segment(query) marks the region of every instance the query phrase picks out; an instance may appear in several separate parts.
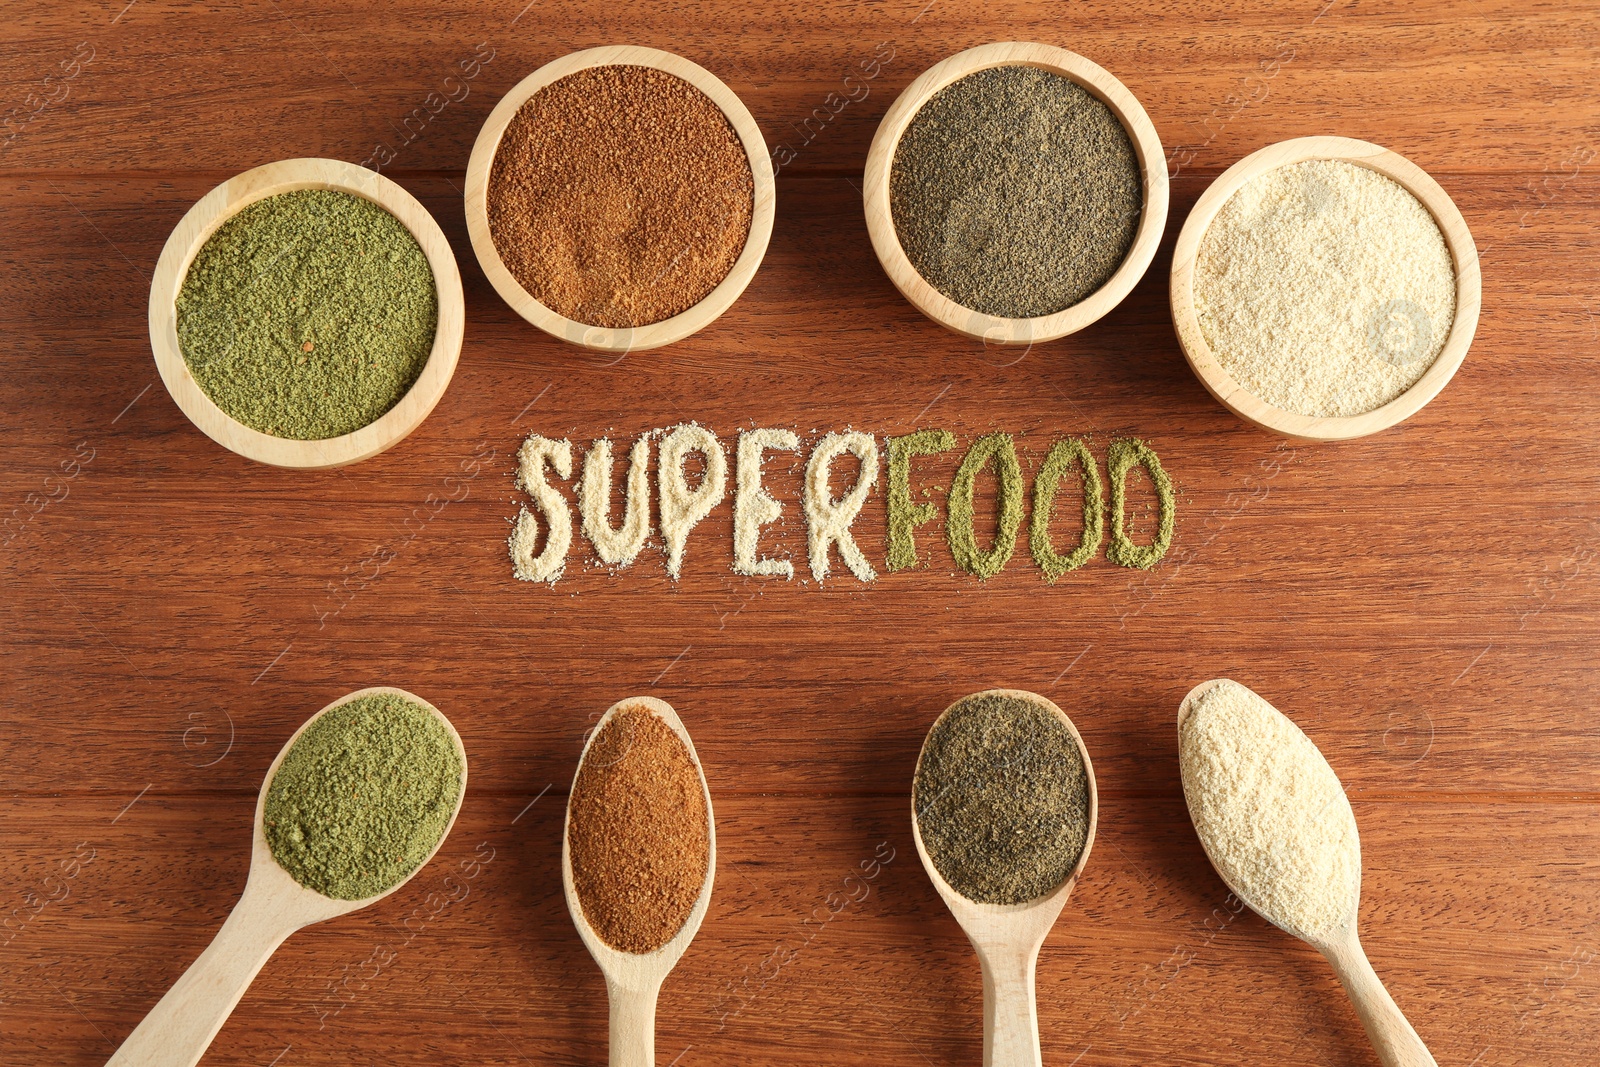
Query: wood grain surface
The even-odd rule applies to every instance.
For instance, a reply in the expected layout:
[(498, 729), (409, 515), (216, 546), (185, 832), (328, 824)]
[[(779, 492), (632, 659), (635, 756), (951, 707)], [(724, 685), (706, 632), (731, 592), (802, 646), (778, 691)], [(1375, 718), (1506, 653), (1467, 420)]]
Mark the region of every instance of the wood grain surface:
[[(977, 1063), (982, 989), (973, 953), (916, 862), (909, 826), (909, 775), (928, 724), (957, 696), (991, 686), (1033, 689), (1063, 706), (1092, 752), (1102, 803), (1095, 852), (1038, 963), (1045, 1064), (1375, 1064), (1355, 1014), (1320, 956), (1229, 901), (1187, 822), (1176, 768), (1175, 709), (1193, 683), (1222, 674), (1246, 682), (1303, 725), (1347, 785), (1363, 836), (1362, 938), (1374, 965), (1441, 1065), (1592, 1065), (1600, 1019), (1600, 728), (1594, 705), (1600, 625), (1600, 236), (1600, 110), (1592, 87), (1600, 8), (1589, 2), (953, 3), (485, 3), (346, 6), (291, 0), (113, 3), (34, 6), (9, 18), (0, 43), (0, 251), (8, 284), (0, 309), (0, 641), (0, 1063), (101, 1064), (213, 936), (245, 885), (254, 798), (274, 754), (305, 717), (341, 693), (373, 683), (407, 687), (448, 713), (467, 745), (473, 782), (455, 830), (431, 866), (381, 905), (293, 935), (263, 970), (203, 1062), (210, 1064), (603, 1064), (605, 987), (566, 916), (559, 873), (561, 810), (585, 730), (618, 698), (644, 692), (670, 701), (695, 737), (718, 813), (719, 878), (704, 926), (662, 992), (658, 1060), (681, 1065)], [(1096, 560), (1051, 586), (1020, 551), (988, 584), (958, 573), (935, 522), (918, 532), (926, 566), (872, 582), (753, 579), (733, 575), (729, 502), (694, 530), (677, 584), (654, 546), (618, 574), (574, 557), (555, 587), (513, 581), (504, 541), (519, 504), (511, 457), (527, 433), (616, 441), (692, 418), (730, 440), (749, 425), (795, 428), (809, 446), (828, 430), (1013, 432), (1029, 478), (1057, 436), (1148, 439), (1179, 488), (1176, 540), (1148, 575)], [(239, 459), (194, 430), (158, 383), (144, 322), (150, 275), (171, 227), (216, 182), (259, 163), (302, 155), (368, 161), (384, 145), (384, 169), (437, 217), (460, 262), (469, 314), (459, 371), (433, 416), (395, 449), (343, 471), (279, 471)], [(566, 51), (616, 42), (671, 49), (712, 70), (745, 100), (770, 145), (788, 144), (769, 256), (744, 295), (717, 323), (679, 344), (617, 361), (543, 336), (499, 300), (470, 255), (460, 195), (471, 141), (501, 92)], [(1397, 150), (1434, 175), (1464, 213), (1482, 254), (1484, 315), (1465, 365), (1436, 401), (1396, 430), (1344, 445), (1285, 445), (1229, 415), (1192, 377), (1172, 333), (1166, 295), (1173, 237), (1211, 178), (1263, 144), (1318, 133), (1364, 138)], [(1172, 155), (1172, 215), (1153, 267), (1126, 302), (1086, 332), (1026, 351), (984, 348), (927, 322), (878, 269), (861, 213), (860, 170), (874, 127), (898, 91), (939, 58), (991, 40), (1037, 40), (1073, 49), (1111, 70), (1142, 100)], [(803, 454), (769, 458), (767, 482), (786, 510), (762, 544), (804, 566)], [(885, 558), (881, 492), (856, 526), (869, 560)], [(958, 454), (918, 463), (918, 486), (948, 487)], [(844, 879), (877, 859), (869, 893), (854, 901)], [(835, 113), (828, 93), (870, 90)]]

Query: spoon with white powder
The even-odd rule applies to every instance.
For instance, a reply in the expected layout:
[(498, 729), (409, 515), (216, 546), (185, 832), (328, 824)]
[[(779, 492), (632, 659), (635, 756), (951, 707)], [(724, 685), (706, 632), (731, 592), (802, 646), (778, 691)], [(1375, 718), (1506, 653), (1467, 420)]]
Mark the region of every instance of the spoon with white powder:
[(1351, 999), (1384, 1067), (1436, 1067), (1436, 1062), (1397, 1006), (1367, 960), (1356, 933), (1361, 870), (1359, 839), (1353, 812), (1337, 776), (1313, 742), (1294, 723), (1249, 688), (1228, 679), (1213, 679), (1191, 689), (1179, 707), (1178, 724), (1181, 773), (1188, 809), (1205, 852), (1227, 887), (1266, 920), (1315, 947), (1327, 958)]

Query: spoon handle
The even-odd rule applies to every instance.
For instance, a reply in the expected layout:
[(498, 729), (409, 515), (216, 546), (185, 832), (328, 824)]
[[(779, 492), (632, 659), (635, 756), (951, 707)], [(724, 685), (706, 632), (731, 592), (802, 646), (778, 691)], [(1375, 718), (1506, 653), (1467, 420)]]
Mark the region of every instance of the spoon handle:
[(978, 950), (984, 990), (984, 1067), (1041, 1067), (1042, 1063), (1036, 1006), (1035, 974), (1039, 943), (1030, 948), (1007, 945)]
[(107, 1067), (192, 1067), (196, 1065), (261, 967), (298, 924), (287, 924), (270, 909), (257, 907), (248, 883), (241, 899), (211, 943), (132, 1032), (108, 1062)]
[(659, 981), (640, 987), (626, 987), (608, 982), (610, 1020), (609, 1039), (609, 1067), (655, 1067), (655, 1052), (654, 1048), (656, 1007), (660, 986)]
[(1348, 937), (1325, 948), (1324, 953), (1350, 998), (1384, 1067), (1437, 1067), (1436, 1061), (1396, 1004), (1371, 965), (1352, 928)]

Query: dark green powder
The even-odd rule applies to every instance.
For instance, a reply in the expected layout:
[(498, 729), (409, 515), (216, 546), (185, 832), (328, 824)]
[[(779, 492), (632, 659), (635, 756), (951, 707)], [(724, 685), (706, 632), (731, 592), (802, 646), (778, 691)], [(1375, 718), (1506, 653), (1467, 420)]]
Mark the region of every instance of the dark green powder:
[(1033, 701), (996, 692), (984, 692), (960, 700), (936, 722), (925, 741), (913, 788), (913, 802), (923, 846), (943, 879), (962, 896), (981, 903), (1016, 904), (1036, 899), (1058, 888), (1077, 864), (1087, 841), (1089, 810), (1088, 782), (1083, 753), (1068, 727), (1048, 708)]
[[(1149, 569), (1162, 559), (1170, 546), (1175, 528), (1175, 496), (1170, 478), (1163, 469), (1155, 452), (1143, 441), (1133, 438), (1113, 440), (1108, 453), (1108, 472), (1111, 483), (1112, 534), (1106, 555), (1113, 563), (1130, 568)], [(1126, 531), (1126, 485), (1129, 474), (1136, 466), (1144, 466), (1156, 494), (1158, 503), (1157, 533), (1149, 546), (1136, 545)]]
[(1002, 317), (1035, 317), (1063, 310), (1091, 295), (1116, 272), (1133, 243), (1142, 210), (1143, 187), (1139, 163), (1128, 134), (1109, 107), (1067, 77), (1030, 66), (1008, 65), (987, 69), (958, 80), (932, 96), (909, 123), (896, 148), (890, 176), (891, 213), (899, 240), (914, 268), (940, 292), (964, 307)]
[(888, 438), (888, 535), (887, 568), (892, 572), (916, 566), (917, 560), (914, 536), (915, 529), (936, 517), (937, 509), (932, 503), (915, 503), (910, 492), (910, 474), (912, 457), (940, 454), (954, 447), (955, 437), (950, 431), (939, 429), (925, 429), (904, 436)]
[[(1030, 549), (1035, 561), (1050, 582), (1085, 564), (1099, 548), (1102, 538), (1103, 506), (1103, 489), (1095, 461), (1084, 443), (1076, 438), (1054, 442), (1036, 476), (1030, 536)], [(1050, 524), (1057, 487), (1075, 463), (1079, 468), (1083, 487), (1082, 532), (1078, 546), (1064, 557), (1056, 551), (1050, 539)]]
[(372, 423), (396, 404), (416, 381), (432, 349), (438, 314), (436, 284), (422, 249), (404, 225), (381, 206), (358, 196), (332, 190), (306, 189), (275, 195), (249, 205), (225, 222), (200, 250), (188, 272), (176, 302), (178, 338), (186, 362), (200, 387), (227, 414), (252, 428), (278, 437), (307, 440), (337, 437)]
[[(948, 498), (947, 540), (957, 566), (985, 581), (999, 573), (1012, 556), (1023, 516), (1025, 491), (1019, 462), (1012, 437), (1004, 433), (991, 433), (980, 437), (972, 444), (953, 478)], [(974, 498), (977, 475), (992, 459), (995, 463), (998, 486), (996, 495), (997, 531), (989, 552), (979, 552), (975, 530)]]
[(427, 708), (397, 695), (375, 694), (352, 700), (327, 712), (302, 733), (285, 756), (269, 786), (264, 809), (264, 832), (275, 860), (299, 883), (334, 899), (359, 900), (389, 890), (418, 867), (444, 836), (460, 798), (464, 765), (448, 728)]

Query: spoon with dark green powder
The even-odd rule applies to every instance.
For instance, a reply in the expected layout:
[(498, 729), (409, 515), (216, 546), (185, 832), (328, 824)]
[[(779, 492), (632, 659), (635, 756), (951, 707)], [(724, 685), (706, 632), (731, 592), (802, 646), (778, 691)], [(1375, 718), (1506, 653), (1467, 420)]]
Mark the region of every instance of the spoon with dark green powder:
[(302, 927), (366, 907), (398, 889), (429, 861), (449, 833), (464, 796), (468, 769), (462, 740), (448, 720), (433, 706), (400, 688), (376, 687), (353, 692), (328, 705), (299, 728), (270, 766), (256, 808), (250, 872), (243, 894), (214, 940), (135, 1029), (108, 1063), (108, 1067), (161, 1064), (165, 1067), (190, 1067), (197, 1063), (261, 967), (283, 941)]
[(984, 1067), (1040, 1067), (1041, 1057), (1035, 998), (1035, 969), (1040, 948), (1077, 881), (1093, 843), (1097, 814), (1097, 793), (1090, 757), (1072, 722), (1054, 703), (1033, 693), (998, 688), (970, 695), (949, 706), (930, 728), (917, 763), (912, 796), (913, 837), (924, 866), (937, 891), (972, 942), (981, 966), (984, 992)]

